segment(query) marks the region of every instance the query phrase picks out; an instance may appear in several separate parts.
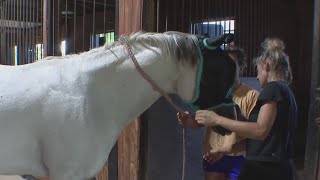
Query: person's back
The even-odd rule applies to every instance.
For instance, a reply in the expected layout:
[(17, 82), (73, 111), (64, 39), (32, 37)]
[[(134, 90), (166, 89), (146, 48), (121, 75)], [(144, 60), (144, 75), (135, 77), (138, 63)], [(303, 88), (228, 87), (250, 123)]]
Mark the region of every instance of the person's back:
[(249, 117), (249, 123), (254, 124), (259, 124), (260, 127), (264, 127), (256, 137), (248, 139), (247, 144), (247, 152), (245, 164), (238, 179), (242, 180), (253, 179), (259, 177), (266, 180), (272, 179), (275, 180), (293, 180), (293, 171), (291, 158), (293, 154), (293, 135), (297, 120), (297, 108), (295, 98), (289, 86), (292, 80), (292, 76), (289, 58), (284, 51), (284, 43), (280, 39), (274, 38), (271, 39), (267, 38), (262, 44), (263, 52), (255, 61), (257, 67), (258, 73), (257, 77), (263, 89), (258, 99), (257, 103)]
[(288, 86), (286, 82), (280, 81), (272, 81), (265, 85), (264, 89), (261, 93), (256, 106), (252, 112), (250, 116), (249, 121), (256, 121), (261, 107), (265, 101), (274, 101), (278, 103), (276, 117), (272, 128), (267, 138), (263, 141), (251, 139), (248, 140), (247, 159), (250, 160), (266, 161), (275, 162), (279, 162), (284, 160), (288, 160), (292, 155), (293, 132), (296, 125), (297, 113), (297, 108), (294, 96), (292, 92)]

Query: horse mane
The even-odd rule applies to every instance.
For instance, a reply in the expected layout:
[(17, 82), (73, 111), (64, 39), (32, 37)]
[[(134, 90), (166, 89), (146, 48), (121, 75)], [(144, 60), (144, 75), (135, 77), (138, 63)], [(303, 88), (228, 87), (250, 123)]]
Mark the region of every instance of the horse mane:
[(196, 61), (198, 58), (198, 41), (197, 37), (193, 35), (180, 32), (173, 31), (169, 31), (164, 33), (158, 33), (144, 32), (140, 31), (140, 32), (135, 33), (128, 36), (124, 35), (120, 36), (118, 40), (109, 45), (104, 46), (108, 49), (110, 49), (119, 45), (122, 45), (126, 43), (130, 46), (134, 48), (149, 48), (155, 47), (161, 49), (162, 52), (174, 57), (179, 61), (186, 61), (191, 64), (195, 65)]
[[(118, 46), (122, 45), (126, 43), (131, 47), (137, 49), (141, 48), (148, 49), (152, 49), (153, 47), (158, 48), (163, 52), (161, 53), (171, 56), (179, 62), (185, 62), (190, 64), (195, 65), (199, 56), (198, 47), (199, 49), (198, 39), (195, 35), (174, 31), (169, 31), (164, 33), (160, 33), (146, 32), (141, 31), (128, 35), (123, 35), (119, 37), (117, 41), (115, 41), (110, 44), (106, 43), (104, 48), (109, 50)], [(64, 56), (48, 56), (42, 59), (43, 60), (61, 59), (66, 60), (78, 55), (90, 55), (90, 56), (96, 52), (101, 52), (101, 47), (99, 48), (94, 48), (89, 51), (76, 54), (71, 54)]]

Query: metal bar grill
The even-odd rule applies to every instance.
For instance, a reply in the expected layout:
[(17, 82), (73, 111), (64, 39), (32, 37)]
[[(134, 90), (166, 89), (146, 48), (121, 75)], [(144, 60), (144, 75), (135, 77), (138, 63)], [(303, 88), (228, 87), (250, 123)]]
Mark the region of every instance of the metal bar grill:
[[(157, 16), (157, 31), (162, 32), (168, 30), (187, 31), (187, 28), (191, 33), (208, 34), (211, 36), (215, 36), (224, 33), (235, 33), (236, 43), (239, 47), (244, 49), (248, 57), (248, 61), (247, 68), (243, 74), (243, 76), (256, 76), (256, 70), (252, 63), (253, 58), (257, 55), (260, 44), (264, 38), (273, 33), (271, 27), (272, 10), (271, 6), (273, 1), (267, 0), (256, 1), (252, 0), (245, 1), (237, 0), (210, 0), (188, 1), (176, 0), (171, 3), (167, 0), (163, 1), (159, 1), (156, 8)], [(185, 16), (178, 21), (177, 18), (181, 15)], [(182, 10), (181, 6), (187, 7)], [(204, 28), (200, 28), (201, 25)]]
[(84, 51), (103, 45), (107, 41), (113, 41), (115, 36), (115, 0), (74, 0), (70, 1), (66, 0), (31, 0), (27, 1), (21, 0), (4, 0), (0, 2), (0, 64), (15, 65), (30, 63), (43, 58), (45, 53), (48, 55), (61, 55), (62, 50), (66, 54)]
[(16, 65), (28, 63), (36, 61), (37, 54), (37, 40), (38, 36), (42, 37), (41, 20), (38, 15), (42, 13), (41, 8), (38, 7), (39, 3), (38, 0), (25, 1), (21, 0), (6, 0), (0, 2), (0, 39), (1, 43), (0, 48), (0, 64), (12, 65)]

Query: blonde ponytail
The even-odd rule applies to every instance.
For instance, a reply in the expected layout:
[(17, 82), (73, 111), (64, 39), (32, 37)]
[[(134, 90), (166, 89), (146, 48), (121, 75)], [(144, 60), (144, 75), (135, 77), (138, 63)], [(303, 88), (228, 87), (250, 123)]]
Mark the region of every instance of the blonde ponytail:
[(277, 74), (281, 75), (285, 81), (289, 84), (291, 83), (292, 79), (292, 74), (289, 60), (289, 56), (284, 52), (285, 46), (284, 42), (281, 40), (277, 38), (267, 38), (262, 42), (261, 46), (262, 48), (262, 52), (259, 57), (255, 58), (254, 63), (257, 64), (264, 62), (268, 59), (270, 63), (271, 69), (272, 70)]

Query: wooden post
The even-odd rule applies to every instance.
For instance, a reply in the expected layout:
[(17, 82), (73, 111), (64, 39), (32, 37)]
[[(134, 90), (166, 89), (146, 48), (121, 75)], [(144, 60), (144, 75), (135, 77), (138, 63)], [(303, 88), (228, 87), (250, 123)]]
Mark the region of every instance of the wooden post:
[(52, 14), (53, 16), (52, 9), (52, 1), (50, 0), (43, 0), (43, 36), (44, 56), (44, 57), (53, 55), (52, 46), (52, 30), (51, 32), (52, 26)]
[(47, 38), (48, 30), (48, 26), (47, 28), (48, 23), (47, 20), (48, 0), (43, 0), (43, 44), (44, 48), (43, 53), (44, 57), (46, 57), (48, 53), (48, 36)]
[(316, 127), (315, 119), (320, 117), (320, 50), (319, 52), (320, 46), (320, 0), (314, 0), (314, 17), (313, 46), (313, 50), (311, 78), (311, 95), (309, 113), (307, 141), (305, 157), (304, 170), (304, 179), (313, 180), (320, 180), (320, 127)]
[(142, 27), (144, 31), (155, 32), (156, 30), (156, 24), (155, 17), (156, 19), (155, 8), (155, 2), (156, 4), (157, 0), (144, 0), (143, 3), (142, 20)]
[(142, 30), (142, 5), (143, 1), (141, 0), (119, 0), (119, 35), (124, 34), (129, 34)]
[[(139, 119), (135, 119), (122, 133), (118, 140), (118, 180), (139, 180), (139, 155), (140, 133), (140, 123)], [(119, 6), (118, 4), (119, 10), (119, 29), (118, 35), (126, 34), (130, 34), (142, 30), (142, 0), (119, 0)]]

